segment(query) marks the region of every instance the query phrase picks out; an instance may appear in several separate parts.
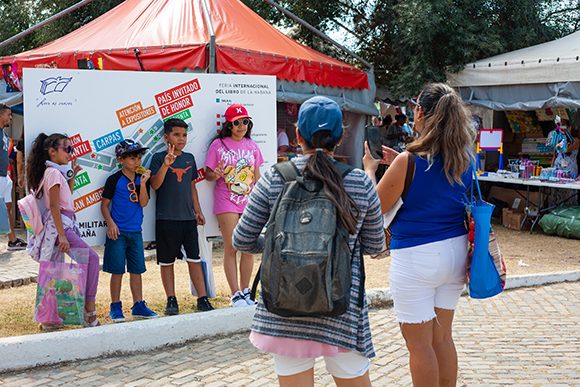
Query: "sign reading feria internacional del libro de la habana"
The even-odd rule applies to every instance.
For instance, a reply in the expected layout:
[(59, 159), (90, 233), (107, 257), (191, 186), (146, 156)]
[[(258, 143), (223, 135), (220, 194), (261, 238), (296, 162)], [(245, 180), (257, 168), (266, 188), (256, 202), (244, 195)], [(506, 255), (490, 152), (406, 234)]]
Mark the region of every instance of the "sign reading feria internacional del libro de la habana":
[[(24, 69), (24, 120), (26, 149), (29, 150), (32, 142), (39, 133), (66, 133), (71, 139), (74, 149), (73, 157), (82, 168), (75, 179), (73, 196), (75, 211), (83, 238), (91, 245), (104, 244), (106, 227), (100, 212), (101, 195), (107, 177), (120, 169), (114, 153), (116, 145), (124, 139), (132, 139), (150, 148), (143, 159), (143, 165), (148, 167), (153, 154), (167, 148), (163, 138), (163, 122), (170, 118), (181, 118), (188, 124), (188, 140), (185, 150), (195, 156), (200, 177), (197, 184), (201, 205), (207, 221), (206, 236), (220, 235), (213, 212), (213, 184), (204, 179), (203, 167), (209, 143), (221, 126), (224, 112), (229, 105), (238, 103), (246, 106), (253, 120), (252, 138), (258, 143), (265, 160), (261, 169), (262, 173), (276, 162), (276, 79), (272, 76), (103, 71), (44, 69)], [(152, 189), (152, 199), (146, 208), (143, 229), (144, 240), (154, 240), (155, 195)]]

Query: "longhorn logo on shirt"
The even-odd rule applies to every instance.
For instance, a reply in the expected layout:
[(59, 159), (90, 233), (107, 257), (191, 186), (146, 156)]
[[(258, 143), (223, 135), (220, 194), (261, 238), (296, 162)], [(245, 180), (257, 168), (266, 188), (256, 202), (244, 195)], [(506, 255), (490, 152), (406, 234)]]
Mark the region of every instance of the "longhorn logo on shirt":
[(185, 168), (186, 169), (169, 167), (170, 170), (175, 174), (177, 178), (177, 182), (180, 183), (182, 182), (183, 177), (188, 170), (192, 168), (190, 165), (189, 167)]

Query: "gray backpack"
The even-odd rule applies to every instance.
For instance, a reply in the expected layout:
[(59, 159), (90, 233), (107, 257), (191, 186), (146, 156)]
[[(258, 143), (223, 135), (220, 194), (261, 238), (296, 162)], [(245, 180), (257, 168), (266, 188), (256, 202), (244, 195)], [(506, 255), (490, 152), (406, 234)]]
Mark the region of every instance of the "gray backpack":
[[(284, 179), (285, 185), (275, 203), (268, 222), (261, 266), (251, 290), (254, 299), (258, 281), (262, 283), (261, 297), (267, 310), (275, 314), (286, 317), (309, 316), (338, 316), (346, 312), (350, 300), (352, 253), (348, 244), (349, 235), (339, 218), (335, 206), (326, 195), (319, 181), (304, 179), (293, 163), (288, 161), (273, 166)], [(351, 171), (352, 167), (336, 162), (336, 167), (343, 177)], [(361, 295), (364, 280), (361, 279)]]

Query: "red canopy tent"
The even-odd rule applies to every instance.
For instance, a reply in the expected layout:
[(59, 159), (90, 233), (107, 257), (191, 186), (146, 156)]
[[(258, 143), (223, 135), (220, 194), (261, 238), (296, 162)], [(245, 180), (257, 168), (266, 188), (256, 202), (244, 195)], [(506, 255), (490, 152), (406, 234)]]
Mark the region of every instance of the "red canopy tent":
[[(351, 163), (360, 166), (366, 116), (379, 114), (373, 102), (376, 90), (372, 68), (368, 73), (318, 52), (291, 39), (273, 27), (238, 0), (205, 0), (207, 13), (201, 0), (127, 0), (95, 20), (63, 37), (36, 49), (10, 56), (0, 57), (0, 64), (16, 64), (19, 78), (24, 67), (50, 67), (78, 69), (80, 60), (90, 59), (94, 64), (102, 63), (102, 70), (141, 71), (135, 48), (146, 71), (210, 71), (212, 60), (212, 28), (215, 42), (215, 72), (222, 73), (273, 75), (277, 77), (278, 127), (293, 128), (294, 117), (284, 117), (285, 103), (299, 104), (314, 95), (324, 95), (335, 100), (345, 113), (344, 122), (349, 129), (338, 152), (351, 156)], [(22, 102), (22, 93), (3, 93), (3, 82), (0, 78), (0, 101), (16, 105)]]
[[(88, 24), (59, 39), (38, 48), (12, 56), (0, 58), (0, 64), (17, 63), (19, 73), (25, 67), (39, 67), (78, 68), (78, 59), (90, 59), (95, 63), (101, 57), (104, 70), (141, 70), (133, 49), (138, 48), (144, 68), (149, 71), (182, 71), (188, 69), (207, 69), (209, 60), (210, 29), (205, 20), (201, 0), (127, 0), (115, 8)], [(295, 41), (278, 31), (241, 2), (237, 0), (208, 0), (210, 21), (215, 32), (216, 46), (216, 72), (229, 73), (274, 75), (280, 80), (304, 82), (316, 85), (344, 89), (366, 89), (370, 88), (368, 75), (363, 71), (320, 53)]]

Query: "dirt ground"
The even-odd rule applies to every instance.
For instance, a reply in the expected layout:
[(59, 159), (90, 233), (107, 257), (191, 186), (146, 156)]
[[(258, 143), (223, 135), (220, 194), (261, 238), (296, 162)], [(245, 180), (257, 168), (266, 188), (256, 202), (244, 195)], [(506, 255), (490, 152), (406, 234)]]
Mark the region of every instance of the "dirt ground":
[[(533, 233), (509, 230), (501, 226), (496, 226), (495, 229), (502, 252), (506, 260), (508, 275), (518, 275), (538, 273), (580, 270), (580, 241), (545, 235), (537, 232)], [(39, 333), (38, 325), (32, 321), (36, 284), (20, 287), (0, 290), (0, 337)], [(148, 271), (143, 275), (144, 297), (151, 308), (161, 314), (165, 305), (165, 298), (158, 267), (154, 262), (148, 261), (147, 266)], [(388, 273), (390, 258), (378, 259), (371, 259), (367, 256), (365, 260), (367, 277), (366, 288), (389, 288)], [(218, 296), (212, 300), (215, 307), (222, 308), (229, 306), (229, 292), (223, 270), (223, 250), (214, 248), (213, 270)], [(195, 298), (190, 294), (187, 267), (184, 263), (177, 263), (176, 268), (176, 287), (181, 313), (190, 313), (194, 311)], [(109, 301), (109, 274), (101, 273), (97, 298), (97, 308), (100, 321), (104, 324), (110, 323), (108, 316)], [(124, 278), (122, 298), (126, 318), (130, 320), (131, 297), (129, 287), (128, 278)], [(260, 257), (256, 255), (255, 260), (254, 273), (257, 269)]]

